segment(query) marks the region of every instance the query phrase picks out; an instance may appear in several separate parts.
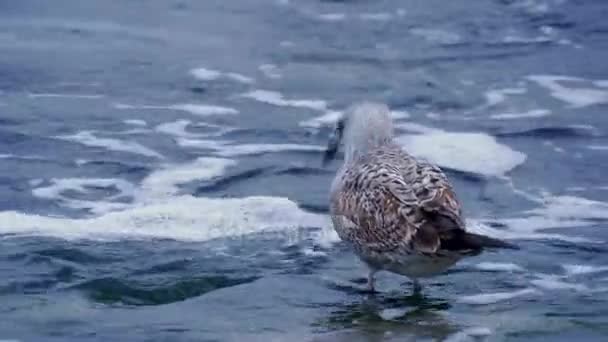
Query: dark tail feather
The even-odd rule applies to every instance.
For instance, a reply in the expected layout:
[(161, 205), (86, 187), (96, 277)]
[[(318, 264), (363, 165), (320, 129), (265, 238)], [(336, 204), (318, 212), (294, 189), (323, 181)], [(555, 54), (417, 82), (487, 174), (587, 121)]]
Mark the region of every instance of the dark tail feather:
[(449, 239), (443, 240), (441, 244), (443, 249), (455, 251), (468, 251), (468, 253), (475, 254), (480, 253), (483, 249), (488, 248), (521, 249), (515, 245), (502, 240), (478, 234), (466, 232), (461, 233)]
[(521, 248), (515, 245), (502, 240), (478, 234), (467, 232), (461, 236), (465, 246), (467, 245), (473, 248), (481, 249), (486, 248), (496, 248), (513, 249), (517, 250)]

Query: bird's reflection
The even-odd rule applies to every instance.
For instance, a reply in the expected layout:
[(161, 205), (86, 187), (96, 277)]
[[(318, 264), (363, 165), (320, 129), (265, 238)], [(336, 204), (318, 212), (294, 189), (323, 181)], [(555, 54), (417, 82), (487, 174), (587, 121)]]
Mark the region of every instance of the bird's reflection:
[(336, 304), (328, 315), (317, 322), (316, 327), (322, 332), (313, 341), (389, 341), (393, 340), (406, 341), (430, 340), (440, 341), (460, 330), (458, 326), (449, 322), (444, 312), (451, 307), (445, 300), (428, 296), (423, 293), (407, 294), (396, 292), (365, 294), (355, 288), (348, 288), (344, 286), (343, 290), (357, 295), (357, 299), (351, 302)]

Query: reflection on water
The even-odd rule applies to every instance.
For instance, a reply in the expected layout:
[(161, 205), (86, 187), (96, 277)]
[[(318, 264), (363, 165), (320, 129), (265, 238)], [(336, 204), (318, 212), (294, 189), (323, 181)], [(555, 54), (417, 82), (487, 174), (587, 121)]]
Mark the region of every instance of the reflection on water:
[(313, 341), (395, 341), (428, 339), (437, 340), (442, 340), (460, 330), (459, 326), (451, 322), (444, 313), (450, 308), (450, 304), (444, 299), (431, 297), (421, 293), (406, 295), (394, 293), (367, 294), (350, 303), (336, 303), (327, 316), (321, 319), (313, 325), (323, 333)]

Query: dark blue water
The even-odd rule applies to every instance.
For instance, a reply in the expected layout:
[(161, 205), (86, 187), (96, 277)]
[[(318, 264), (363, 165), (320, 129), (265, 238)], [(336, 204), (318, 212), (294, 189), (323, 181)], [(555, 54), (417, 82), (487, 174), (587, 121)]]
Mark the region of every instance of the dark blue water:
[[(608, 116), (608, 3), (602, 0), (400, 1), (51, 1), (0, 1), (0, 339), (27, 341), (472, 341), (599, 341), (608, 337), (608, 256), (606, 224), (608, 220)], [(422, 296), (412, 295), (408, 279), (384, 273), (378, 279), (379, 296), (369, 297), (358, 290), (366, 269), (333, 233), (327, 217), (327, 192), (337, 164), (322, 169), (320, 159), (332, 120), (353, 101), (384, 101), (395, 113), (398, 140), (410, 152), (442, 165), (455, 185), (472, 229), (514, 241), (523, 250), (492, 252), (463, 261), (444, 275), (425, 281)]]

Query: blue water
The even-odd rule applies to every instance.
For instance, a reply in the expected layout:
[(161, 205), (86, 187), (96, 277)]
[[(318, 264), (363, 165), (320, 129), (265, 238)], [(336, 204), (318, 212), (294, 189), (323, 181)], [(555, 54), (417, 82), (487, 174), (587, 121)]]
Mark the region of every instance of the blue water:
[[(400, 1), (191, 1), (25, 1), (0, 1), (0, 339), (24, 341), (511, 341), (599, 341), (608, 337), (608, 257), (606, 223), (608, 219), (608, 116), (608, 3), (602, 0)], [(463, 261), (444, 275), (425, 281), (422, 296), (413, 295), (408, 279), (380, 273), (377, 297), (359, 292), (366, 269), (332, 232), (327, 216), (327, 192), (338, 163), (322, 169), (320, 161), (333, 118), (353, 102), (365, 99), (387, 103), (395, 113), (398, 141), (412, 153), (432, 160), (445, 168), (463, 204), (470, 228), (516, 242), (522, 250), (490, 252)]]

